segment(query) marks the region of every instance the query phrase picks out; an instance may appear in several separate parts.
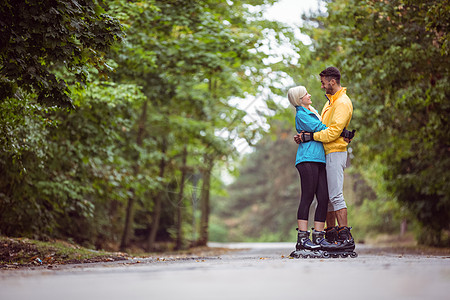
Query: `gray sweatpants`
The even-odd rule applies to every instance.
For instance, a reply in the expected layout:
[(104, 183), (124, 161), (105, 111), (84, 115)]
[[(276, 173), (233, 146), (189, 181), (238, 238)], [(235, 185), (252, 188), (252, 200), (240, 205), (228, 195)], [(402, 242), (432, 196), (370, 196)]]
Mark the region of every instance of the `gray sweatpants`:
[(347, 158), (347, 152), (334, 152), (326, 155), (326, 165), (327, 179), (329, 195), (328, 211), (336, 211), (347, 207), (344, 199), (343, 192), (344, 174), (344, 170), (346, 166)]

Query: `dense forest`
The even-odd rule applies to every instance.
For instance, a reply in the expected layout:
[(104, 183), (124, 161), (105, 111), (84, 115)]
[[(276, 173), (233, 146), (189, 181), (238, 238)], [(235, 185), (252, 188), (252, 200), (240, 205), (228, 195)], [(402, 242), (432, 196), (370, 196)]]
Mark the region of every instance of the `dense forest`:
[(268, 85), (266, 75), (268, 66), (262, 62), (268, 55), (259, 49), (269, 31), (281, 31), (284, 26), (262, 19), (260, 10), (251, 10), (253, 6), (269, 5), (274, 1), (136, 1), (58, 0), (24, 1), (3, 1), (0, 12), (1, 43), (0, 56), (1, 113), (0, 194), (0, 233), (4, 235), (70, 239), (83, 245), (105, 249), (119, 247), (124, 250), (132, 246), (153, 250), (169, 247), (183, 248), (196, 243), (201, 245), (207, 242), (213, 169), (231, 160), (236, 153), (232, 141), (238, 137), (253, 141), (260, 130), (248, 122), (242, 122), (245, 112), (229, 104), (228, 100), (257, 94), (263, 84)]
[[(208, 240), (291, 240), (293, 210), (298, 204), (298, 178), (293, 163), (295, 154), (293, 112), (283, 100), (290, 82), (307, 86), (313, 96), (313, 105), (320, 110), (324, 102), (317, 75), (325, 66), (334, 65), (340, 68), (355, 109), (352, 127), (358, 130), (352, 145), (352, 167), (348, 175), (352, 197), (350, 221), (360, 225), (361, 232), (395, 231), (403, 219), (416, 224), (419, 242), (431, 245), (445, 245), (449, 229), (450, 205), (449, 195), (450, 142), (448, 118), (450, 107), (448, 82), (449, 54), (448, 27), (449, 6), (443, 2), (355, 0), (321, 1), (326, 9), (303, 16), (301, 31), (311, 37), (313, 44), (303, 45), (288, 25), (263, 19), (263, 10), (275, 0), (230, 1), (134, 0), (3, 0), (0, 13), (0, 235), (67, 239), (92, 248), (120, 250), (138, 248), (150, 251), (205, 245)], [(260, 97), (267, 103), (268, 111), (260, 112), (271, 128), (263, 127), (232, 103), (248, 101), (248, 97)], [(301, 55), (298, 61), (277, 52), (277, 45), (288, 42), (290, 48)], [(239, 139), (254, 147), (251, 154), (241, 157), (234, 146)], [(220, 178), (224, 169), (236, 177), (234, 183), (226, 186)]]

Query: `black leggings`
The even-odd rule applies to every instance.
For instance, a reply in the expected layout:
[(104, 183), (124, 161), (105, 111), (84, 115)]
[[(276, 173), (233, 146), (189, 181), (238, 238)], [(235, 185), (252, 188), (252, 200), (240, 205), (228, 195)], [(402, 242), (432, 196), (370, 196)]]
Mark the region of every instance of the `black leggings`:
[(327, 183), (326, 169), (324, 163), (314, 162), (303, 162), (296, 165), (296, 167), (300, 175), (301, 181), (301, 199), (298, 210), (297, 217), (300, 220), (308, 220), (310, 205), (312, 204), (315, 194), (316, 196), (318, 205), (317, 206), (314, 220), (317, 222), (324, 222), (326, 218), (329, 198)]

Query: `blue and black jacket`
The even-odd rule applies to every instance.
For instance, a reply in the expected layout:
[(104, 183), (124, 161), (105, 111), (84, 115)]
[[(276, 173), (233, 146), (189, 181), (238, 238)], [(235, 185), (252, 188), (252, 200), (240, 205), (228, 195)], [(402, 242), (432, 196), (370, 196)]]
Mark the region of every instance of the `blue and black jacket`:
[[(295, 119), (296, 129), (299, 134), (302, 131), (312, 132), (316, 132), (321, 131), (327, 128), (319, 119), (314, 112), (307, 109), (302, 106), (296, 106), (296, 115)], [(322, 143), (317, 141), (312, 141), (305, 143), (300, 143), (298, 147), (295, 165), (296, 165), (302, 162), (316, 162), (325, 163), (325, 153), (324, 148)]]

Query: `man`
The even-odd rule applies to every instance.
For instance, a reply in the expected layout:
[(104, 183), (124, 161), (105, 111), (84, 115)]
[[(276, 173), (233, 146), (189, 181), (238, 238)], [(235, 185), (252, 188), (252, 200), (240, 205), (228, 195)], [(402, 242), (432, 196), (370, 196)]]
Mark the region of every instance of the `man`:
[[(346, 88), (341, 86), (340, 81), (341, 75), (339, 70), (335, 67), (328, 67), (320, 73), (321, 84), (321, 88), (325, 90), (328, 101), (324, 106), (321, 115), (322, 121), (327, 127), (327, 129), (313, 133), (304, 132), (296, 135), (293, 139), (298, 143), (313, 140), (322, 142), (323, 144), (326, 156), (326, 166), (328, 187), (330, 202), (329, 200), (328, 211), (326, 221), (327, 227), (325, 230), (327, 233), (327, 238), (330, 242), (339, 241), (347, 248), (354, 249), (354, 241), (350, 233), (350, 227), (348, 227), (347, 214), (347, 207), (343, 195), (344, 170), (346, 165), (348, 139), (344, 140), (344, 136), (340, 136), (344, 129), (348, 127), (352, 116), (353, 110), (352, 102), (346, 94)], [(339, 227), (335, 227), (336, 218)]]

